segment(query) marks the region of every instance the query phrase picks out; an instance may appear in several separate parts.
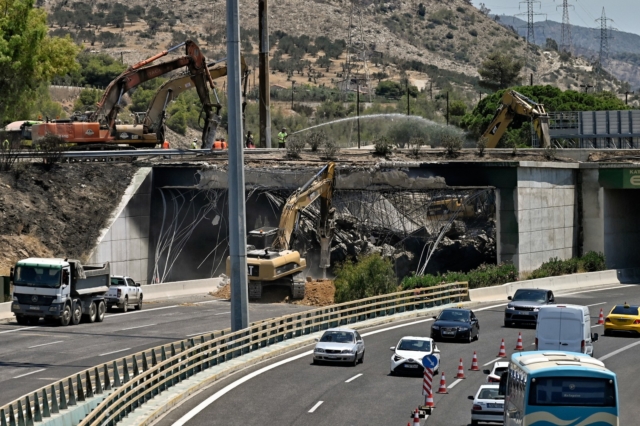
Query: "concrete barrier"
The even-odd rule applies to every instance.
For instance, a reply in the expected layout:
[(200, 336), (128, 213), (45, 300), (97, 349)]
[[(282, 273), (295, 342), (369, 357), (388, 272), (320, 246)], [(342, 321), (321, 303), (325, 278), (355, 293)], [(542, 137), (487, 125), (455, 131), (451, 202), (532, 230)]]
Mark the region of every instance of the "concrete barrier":
[(222, 278), (210, 278), (206, 279), (194, 280), (187, 281), (173, 282), (160, 284), (144, 285), (141, 287), (144, 295), (144, 300), (158, 300), (184, 296), (201, 294), (202, 295), (217, 291), (217, 290)]
[(13, 317), (13, 313), (11, 311), (11, 302), (8, 302), (4, 303), (0, 303), (0, 320), (12, 318)]
[[(507, 301), (507, 297), (514, 294), (517, 289), (524, 288), (542, 288), (557, 291), (577, 290), (619, 284), (622, 282), (618, 277), (621, 273), (628, 277), (640, 276), (640, 272), (635, 275), (624, 270), (608, 270), (604, 271), (568, 275), (513, 282), (498, 286), (475, 289), (470, 289), (470, 300), (475, 302), (488, 301)], [(631, 278), (626, 282), (640, 282), (640, 278), (635, 281)]]

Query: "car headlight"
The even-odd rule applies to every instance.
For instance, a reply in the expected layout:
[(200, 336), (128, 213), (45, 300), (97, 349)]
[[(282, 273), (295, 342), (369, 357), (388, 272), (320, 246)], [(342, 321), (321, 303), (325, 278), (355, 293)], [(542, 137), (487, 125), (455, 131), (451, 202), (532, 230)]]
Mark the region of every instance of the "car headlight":
[(535, 308), (534, 307), (533, 312), (538, 312), (539, 310), (539, 308)]
[(404, 359), (403, 357), (397, 354), (395, 354), (393, 358), (394, 361), (396, 362), (400, 361)]
[(341, 353), (346, 354), (351, 354), (355, 353), (355, 349), (346, 349), (341, 351), (343, 352)]
[(441, 328), (437, 325), (432, 325), (432, 329), (434, 330), (438, 330)]
[(507, 309), (513, 309), (513, 305), (509, 304), (507, 305)]
[(13, 300), (14, 302), (18, 302), (18, 300), (17, 296), (13, 296)]
[(325, 350), (321, 348), (315, 348), (315, 352), (320, 353), (325, 353)]

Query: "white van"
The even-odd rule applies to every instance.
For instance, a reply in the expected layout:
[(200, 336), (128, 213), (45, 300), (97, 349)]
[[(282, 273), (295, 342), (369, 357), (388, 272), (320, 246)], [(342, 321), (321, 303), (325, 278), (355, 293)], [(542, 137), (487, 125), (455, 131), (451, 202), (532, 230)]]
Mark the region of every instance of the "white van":
[(598, 341), (598, 333), (591, 334), (590, 312), (588, 307), (576, 305), (555, 305), (540, 306), (537, 318), (536, 333), (536, 350), (554, 350), (578, 352), (593, 356), (593, 342)]

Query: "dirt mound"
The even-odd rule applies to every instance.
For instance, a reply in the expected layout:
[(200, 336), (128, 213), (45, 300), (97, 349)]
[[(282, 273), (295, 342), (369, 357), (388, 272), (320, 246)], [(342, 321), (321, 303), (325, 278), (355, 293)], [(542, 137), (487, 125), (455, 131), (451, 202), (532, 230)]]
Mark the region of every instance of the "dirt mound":
[[(291, 301), (289, 290), (283, 286), (264, 287), (263, 291), (263, 296), (258, 303), (289, 303), (308, 306), (325, 306), (334, 304), (335, 286), (331, 280), (313, 280), (307, 282), (305, 288), (305, 297), (300, 300)], [(227, 284), (211, 295), (219, 298), (226, 299), (230, 299), (230, 284)]]
[(30, 256), (45, 256), (79, 258), (83, 260), (89, 254), (112, 211), (118, 204), (136, 169), (132, 164), (82, 163), (56, 165), (50, 170), (44, 169), (41, 164), (22, 163), (15, 165), (14, 170), (0, 173), (0, 242), (3, 248), (0, 258), (0, 274), (7, 274), (9, 266), (18, 259)]

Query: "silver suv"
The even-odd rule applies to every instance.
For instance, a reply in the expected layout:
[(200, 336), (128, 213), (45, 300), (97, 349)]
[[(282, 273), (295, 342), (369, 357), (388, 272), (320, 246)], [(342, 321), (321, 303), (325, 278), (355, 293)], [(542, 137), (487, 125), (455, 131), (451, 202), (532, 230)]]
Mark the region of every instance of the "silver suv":
[(518, 289), (513, 296), (507, 297), (510, 301), (505, 310), (504, 323), (505, 327), (509, 327), (513, 324), (531, 324), (536, 325), (539, 307), (542, 306), (555, 303), (553, 292), (549, 290), (541, 289), (528, 289)]

